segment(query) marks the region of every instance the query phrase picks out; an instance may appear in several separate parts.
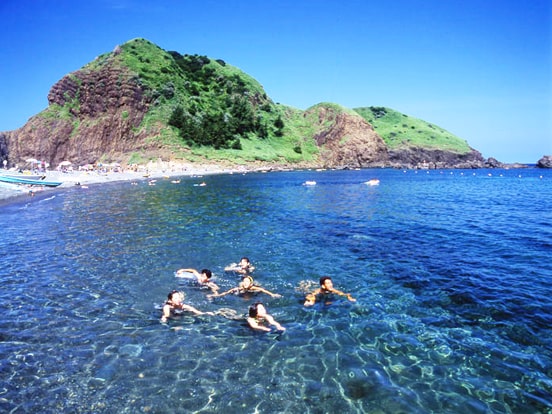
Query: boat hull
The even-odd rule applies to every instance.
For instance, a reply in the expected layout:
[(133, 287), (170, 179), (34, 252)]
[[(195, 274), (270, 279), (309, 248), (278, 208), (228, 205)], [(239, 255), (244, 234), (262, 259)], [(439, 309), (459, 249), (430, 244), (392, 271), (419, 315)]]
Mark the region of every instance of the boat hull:
[(52, 181), (45, 181), (45, 180), (29, 178), (22, 176), (21, 177), (0, 175), (0, 182), (4, 182), (9, 183), (16, 184), (37, 185), (51, 187), (56, 187), (62, 184), (62, 182)]

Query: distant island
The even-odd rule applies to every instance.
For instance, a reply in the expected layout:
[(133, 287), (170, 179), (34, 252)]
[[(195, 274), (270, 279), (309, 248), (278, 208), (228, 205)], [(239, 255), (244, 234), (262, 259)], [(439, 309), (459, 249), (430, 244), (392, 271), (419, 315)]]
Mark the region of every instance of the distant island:
[[(390, 108), (374, 106), (350, 109), (335, 103), (319, 103), (304, 111), (275, 102), (268, 96), (259, 82), (239, 69), (222, 60), (165, 50), (147, 40), (138, 38), (129, 41), (98, 57), (78, 70), (67, 75), (53, 85), (48, 95), (49, 107), (32, 117), (19, 130), (0, 132), (0, 160), (11, 167), (24, 164), (26, 159), (40, 159), (54, 166), (67, 159), (76, 165), (118, 162), (125, 165), (141, 165), (153, 160), (196, 162), (238, 166), (264, 165), (291, 168), (319, 167), (324, 168), (471, 168), (526, 167), (520, 164), (506, 165), (492, 158), (486, 159), (465, 141), (434, 124), (398, 112)], [(550, 168), (552, 161), (545, 157), (537, 163), (539, 167)]]

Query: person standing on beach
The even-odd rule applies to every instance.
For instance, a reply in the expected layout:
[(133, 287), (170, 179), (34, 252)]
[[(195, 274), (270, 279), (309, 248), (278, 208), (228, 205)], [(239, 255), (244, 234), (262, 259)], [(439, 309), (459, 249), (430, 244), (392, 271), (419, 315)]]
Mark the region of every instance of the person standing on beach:
[(310, 306), (314, 305), (319, 297), (327, 297), (331, 294), (335, 294), (341, 296), (346, 296), (349, 301), (353, 302), (357, 301), (349, 293), (345, 293), (341, 291), (334, 288), (332, 280), (329, 276), (324, 276), (319, 279), (320, 287), (315, 290), (311, 293), (307, 294), (305, 299), (304, 306)]

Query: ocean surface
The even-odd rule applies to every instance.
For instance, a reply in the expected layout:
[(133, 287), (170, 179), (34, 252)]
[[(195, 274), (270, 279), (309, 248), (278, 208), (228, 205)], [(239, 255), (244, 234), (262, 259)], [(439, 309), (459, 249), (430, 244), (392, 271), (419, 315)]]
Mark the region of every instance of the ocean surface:
[[(544, 413), (552, 413), (552, 170), (527, 169), (521, 170), (446, 170), (424, 171), (378, 170), (258, 173), (183, 178), (178, 185), (162, 179), (153, 184), (114, 183), (49, 191), (0, 204), (0, 365), (0, 412), (13, 413)], [(174, 272), (181, 267), (210, 268), (223, 291), (237, 285), (239, 278), (223, 268), (247, 255), (255, 266), (254, 281), (282, 298), (228, 296), (208, 300), (207, 292), (189, 280), (176, 278)], [(222, 311), (228, 317), (183, 315), (162, 325), (160, 308), (172, 288), (184, 291), (187, 303), (203, 311)], [(331, 275), (335, 287), (353, 295), (357, 302), (338, 297), (310, 308), (303, 307), (305, 282), (315, 285), (322, 275)], [(275, 319), (288, 329), (282, 333), (254, 333), (244, 322), (249, 304), (261, 300)], [(364, 183), (375, 177), (381, 181), (376, 187)]]

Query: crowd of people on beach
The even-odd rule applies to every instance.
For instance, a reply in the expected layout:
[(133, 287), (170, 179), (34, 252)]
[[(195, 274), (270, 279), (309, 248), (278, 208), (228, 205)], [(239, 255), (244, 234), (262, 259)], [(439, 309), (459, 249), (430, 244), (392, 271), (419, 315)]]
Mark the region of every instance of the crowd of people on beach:
[[(229, 294), (241, 295), (262, 293), (274, 298), (281, 298), (280, 294), (271, 292), (257, 284), (254, 280), (252, 274), (255, 268), (247, 257), (242, 257), (239, 263), (235, 263), (224, 268), (225, 272), (232, 272), (241, 276), (241, 281), (237, 286), (220, 293), (220, 288), (212, 279), (212, 272), (208, 269), (197, 270), (193, 268), (183, 268), (176, 271), (175, 276), (192, 278), (200, 285), (208, 288), (211, 292), (206, 296), (211, 299), (225, 296)], [(322, 276), (319, 281), (319, 286), (312, 290), (308, 290), (314, 283), (309, 281), (300, 284), (299, 290), (307, 291), (303, 306), (310, 307), (319, 302), (330, 304), (332, 295), (345, 296), (351, 303), (356, 301), (350, 293), (346, 293), (334, 288), (332, 279), (328, 276)], [(162, 309), (161, 323), (167, 323), (169, 318), (177, 316), (184, 312), (190, 312), (196, 315), (207, 315), (211, 316), (218, 315), (228, 317), (229, 312), (227, 308), (212, 312), (203, 312), (192, 306), (184, 303), (185, 297), (183, 292), (173, 289), (168, 295)], [(268, 332), (273, 328), (282, 333), (286, 329), (269, 314), (266, 307), (262, 301), (257, 301), (249, 306), (246, 320), (249, 327), (254, 330)], [(235, 312), (231, 312), (231, 319), (240, 319)]]

